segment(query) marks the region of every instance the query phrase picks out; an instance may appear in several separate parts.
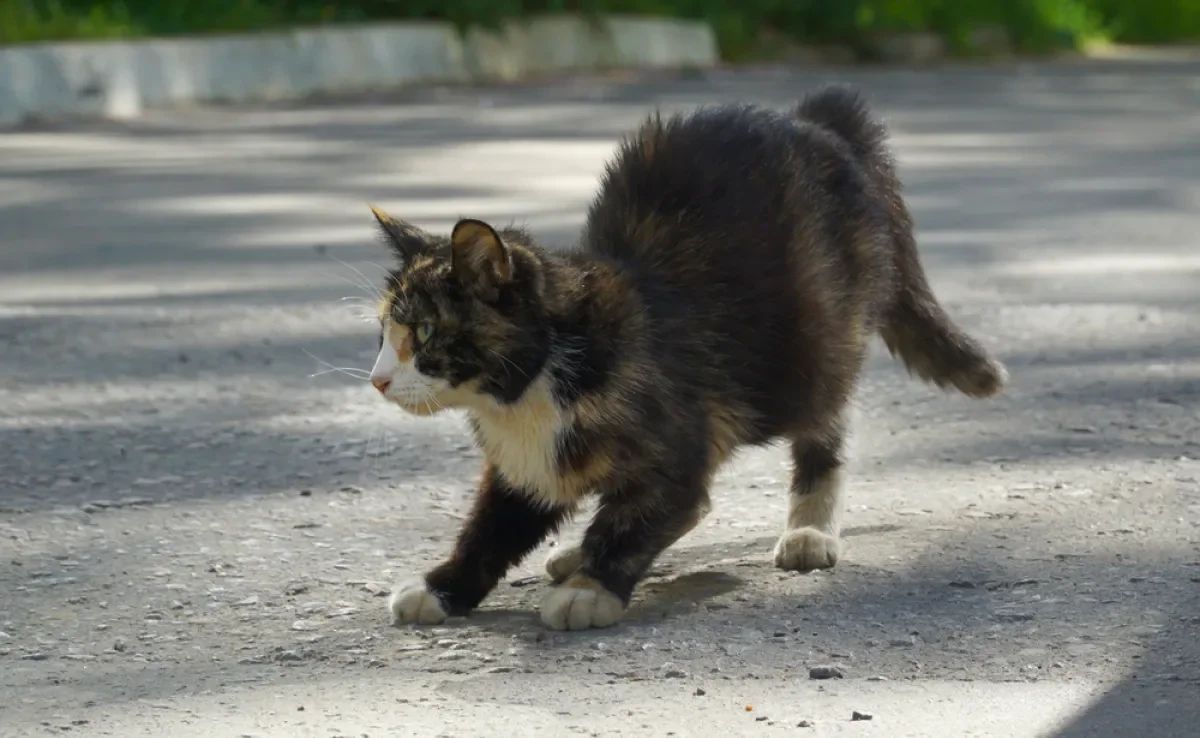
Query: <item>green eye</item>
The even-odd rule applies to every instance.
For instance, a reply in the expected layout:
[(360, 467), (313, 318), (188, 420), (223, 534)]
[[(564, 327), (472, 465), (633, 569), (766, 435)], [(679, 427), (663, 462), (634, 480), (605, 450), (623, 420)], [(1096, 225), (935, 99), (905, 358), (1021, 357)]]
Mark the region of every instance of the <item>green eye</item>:
[(416, 337), (419, 343), (425, 343), (433, 336), (434, 329), (431, 323), (422, 323), (417, 326), (416, 333)]

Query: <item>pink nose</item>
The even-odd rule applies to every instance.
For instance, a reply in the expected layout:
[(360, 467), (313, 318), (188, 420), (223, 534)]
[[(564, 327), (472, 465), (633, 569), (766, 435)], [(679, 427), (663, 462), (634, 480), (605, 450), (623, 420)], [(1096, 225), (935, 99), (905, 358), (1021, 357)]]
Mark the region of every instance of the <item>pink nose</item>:
[(371, 381), (372, 385), (381, 393), (385, 393), (390, 386), (391, 382), (390, 378), (372, 378)]

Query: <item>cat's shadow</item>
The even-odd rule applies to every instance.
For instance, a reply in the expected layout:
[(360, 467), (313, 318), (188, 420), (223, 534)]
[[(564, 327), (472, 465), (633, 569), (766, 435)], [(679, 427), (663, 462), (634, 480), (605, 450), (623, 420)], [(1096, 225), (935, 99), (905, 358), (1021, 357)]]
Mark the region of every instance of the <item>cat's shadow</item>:
[[(639, 584), (638, 590), (626, 616), (628, 620), (642, 623), (666, 617), (673, 610), (681, 606), (693, 606), (729, 593), (745, 585), (746, 580), (723, 571), (709, 570), (685, 572), (677, 575), (668, 570), (657, 570)], [(470, 619), (473, 624), (496, 631), (510, 630), (515, 633), (528, 630), (531, 618), (537, 622), (536, 611), (511, 607), (497, 607), (493, 609), (481, 609), (471, 614)], [(547, 579), (544, 584), (548, 587), (550, 583)]]
[(640, 584), (640, 597), (636, 598), (630, 609), (630, 615), (644, 615), (649, 611), (680, 604), (696, 604), (728, 593), (746, 584), (746, 580), (723, 571), (713, 570), (703, 570), (668, 576), (661, 578), (648, 578)]
[[(656, 565), (639, 586), (624, 620), (631, 624), (643, 625), (666, 618), (683, 608), (693, 607), (730, 593), (748, 584), (746, 579), (720, 569), (707, 569), (675, 572), (675, 567), (681, 563), (669, 560)], [(510, 631), (514, 634), (528, 631), (531, 623), (542, 629), (536, 613), (537, 596), (528, 599), (529, 608), (503, 606), (475, 611), (469, 618), (473, 623), (497, 632)], [(775, 571), (768, 558), (739, 557), (719, 562), (723, 566)], [(873, 526), (855, 526), (842, 531), (845, 538), (899, 531), (903, 526), (886, 524)], [(748, 548), (769, 551), (775, 537), (765, 537), (747, 544)], [(519, 586), (523, 588), (538, 583), (542, 588), (551, 586), (548, 579), (532, 577)], [(543, 640), (553, 632), (546, 630)], [(538, 589), (531, 587), (530, 593)]]

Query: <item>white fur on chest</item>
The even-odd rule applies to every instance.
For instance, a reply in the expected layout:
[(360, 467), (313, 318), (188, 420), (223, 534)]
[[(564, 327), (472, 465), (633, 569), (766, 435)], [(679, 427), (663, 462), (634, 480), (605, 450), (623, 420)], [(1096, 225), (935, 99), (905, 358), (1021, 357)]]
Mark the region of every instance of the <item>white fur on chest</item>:
[(481, 444), (488, 459), (508, 482), (548, 505), (566, 505), (578, 499), (579, 489), (558, 471), (558, 448), (562, 430), (570, 424), (566, 415), (542, 388), (531, 388), (528, 396), (515, 406), (489, 409), (473, 413)]

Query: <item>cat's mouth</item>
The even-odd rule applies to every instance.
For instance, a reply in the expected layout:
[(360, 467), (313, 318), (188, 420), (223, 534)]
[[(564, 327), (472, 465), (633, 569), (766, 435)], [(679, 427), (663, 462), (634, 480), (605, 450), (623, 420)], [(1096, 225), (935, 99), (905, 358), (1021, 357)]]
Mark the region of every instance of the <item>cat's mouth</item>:
[(431, 397), (421, 401), (414, 401), (395, 398), (389, 400), (393, 403), (397, 405), (406, 412), (414, 416), (425, 417), (431, 416), (439, 413), (447, 409), (446, 407)]
[(454, 389), (433, 387), (434, 388), (423, 388), (407, 392), (394, 389), (382, 391), (383, 398), (388, 402), (397, 405), (408, 414), (420, 417), (426, 417), (435, 415), (460, 405), (463, 398), (456, 396)]
[(378, 390), (385, 401), (396, 405), (409, 414), (420, 417), (436, 415), (448, 410), (476, 407), (479, 399), (478, 382), (471, 380), (455, 386), (441, 379), (417, 383), (403, 383), (405, 378), (401, 378), (399, 387), (389, 379), (372, 380), (372, 384)]

